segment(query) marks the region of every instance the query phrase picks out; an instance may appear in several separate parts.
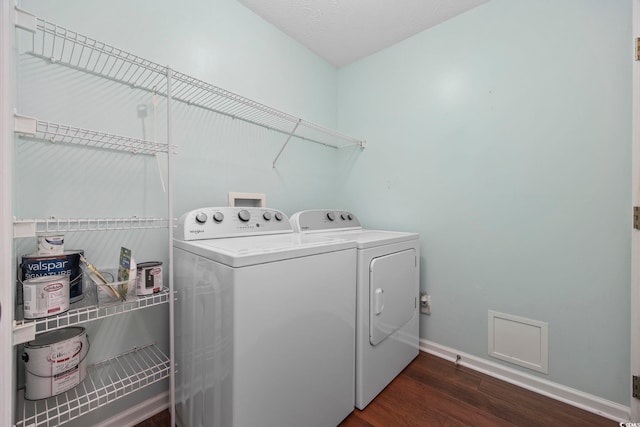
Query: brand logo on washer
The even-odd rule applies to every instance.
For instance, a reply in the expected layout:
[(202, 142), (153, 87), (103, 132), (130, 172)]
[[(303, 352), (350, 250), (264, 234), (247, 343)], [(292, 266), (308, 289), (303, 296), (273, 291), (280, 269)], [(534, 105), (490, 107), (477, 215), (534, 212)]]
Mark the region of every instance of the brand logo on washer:
[(189, 230), (189, 233), (192, 234), (197, 234), (204, 233), (204, 230), (200, 229), (196, 230)]

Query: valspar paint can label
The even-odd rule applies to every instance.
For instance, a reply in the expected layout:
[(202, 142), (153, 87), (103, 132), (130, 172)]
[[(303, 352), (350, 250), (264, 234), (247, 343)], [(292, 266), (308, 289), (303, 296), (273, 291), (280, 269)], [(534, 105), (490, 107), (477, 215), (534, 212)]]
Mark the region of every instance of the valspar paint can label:
[(36, 339), (25, 344), (22, 358), (25, 363), (25, 398), (29, 400), (35, 400), (47, 398), (64, 392), (80, 384), (86, 378), (86, 368), (85, 359), (89, 349), (89, 343), (85, 328), (79, 327), (70, 327), (41, 334)]
[(162, 277), (162, 262), (144, 262), (137, 265), (136, 292), (138, 296), (150, 295), (161, 290), (163, 286)]
[(55, 235), (51, 234), (49, 235), (41, 235), (37, 237), (37, 255), (59, 255), (63, 254), (64, 250), (64, 235)]
[(24, 255), (21, 260), (20, 267), (20, 279), (24, 284), (24, 281), (43, 276), (51, 276), (64, 274), (69, 276), (69, 299), (71, 304), (83, 298), (82, 270), (80, 260), (80, 254), (84, 255), (83, 250), (75, 251), (66, 251), (60, 255), (48, 255), (44, 256), (36, 254)]
[(35, 319), (59, 314), (69, 310), (69, 275), (56, 275), (54, 276), (45, 276), (37, 277), (23, 281), (23, 306), (25, 319)]

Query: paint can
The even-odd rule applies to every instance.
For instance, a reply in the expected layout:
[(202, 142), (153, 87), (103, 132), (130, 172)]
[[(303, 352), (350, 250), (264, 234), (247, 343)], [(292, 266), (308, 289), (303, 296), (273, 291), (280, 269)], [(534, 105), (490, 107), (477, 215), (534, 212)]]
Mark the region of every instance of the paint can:
[(35, 340), (27, 342), (24, 346), (24, 352), (22, 356), (25, 368), (25, 398), (29, 400), (35, 400), (48, 398), (69, 390), (81, 383), (86, 378), (86, 364), (85, 360), (89, 350), (89, 339), (84, 327), (68, 327), (40, 334)]
[(64, 253), (64, 235), (54, 234), (46, 234), (37, 236), (37, 255), (43, 256), (46, 255), (60, 255)]
[(84, 255), (84, 251), (80, 250), (68, 250), (59, 255), (45, 255), (31, 254), (22, 256), (20, 267), (20, 279), (22, 283), (33, 278), (44, 276), (64, 274), (69, 275), (69, 299), (71, 304), (83, 298), (83, 273), (81, 268), (80, 255)]
[(68, 311), (70, 302), (69, 297), (69, 275), (51, 275), (37, 277), (23, 281), (23, 306), (25, 319), (34, 319), (46, 317), (59, 314)]
[(137, 264), (136, 291), (136, 295), (141, 296), (148, 295), (159, 292), (163, 288), (162, 275), (162, 262), (145, 262)]

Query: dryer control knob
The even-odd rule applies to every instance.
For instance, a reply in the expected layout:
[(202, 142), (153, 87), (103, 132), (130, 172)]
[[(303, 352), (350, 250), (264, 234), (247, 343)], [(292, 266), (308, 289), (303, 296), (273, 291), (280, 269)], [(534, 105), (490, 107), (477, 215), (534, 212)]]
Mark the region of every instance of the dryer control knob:
[(276, 212), (275, 215), (275, 219), (278, 221), (282, 221), (283, 217), (282, 213), (278, 212)]
[(204, 224), (207, 220), (207, 216), (205, 213), (201, 212), (200, 212), (196, 214), (195, 221), (199, 224)]
[(346, 220), (347, 218), (347, 214), (344, 213), (343, 212), (340, 216), (342, 220)]
[(330, 221), (334, 221), (335, 219), (335, 213), (333, 212), (328, 212), (326, 215), (327, 219)]
[(263, 215), (263, 219), (267, 221), (270, 221), (272, 217), (270, 212), (264, 212)]
[(250, 213), (246, 210), (242, 210), (238, 212), (238, 217), (241, 221), (245, 222), (249, 221), (250, 217)]
[(224, 217), (223, 213), (221, 212), (217, 212), (213, 214), (213, 220), (217, 223), (219, 223), (223, 221)]

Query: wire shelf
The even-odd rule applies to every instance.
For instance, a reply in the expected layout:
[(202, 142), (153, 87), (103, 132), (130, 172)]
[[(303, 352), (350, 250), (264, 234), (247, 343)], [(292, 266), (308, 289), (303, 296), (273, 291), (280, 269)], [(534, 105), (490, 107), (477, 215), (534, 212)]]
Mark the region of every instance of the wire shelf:
[(196, 106), (231, 118), (240, 120), (287, 135), (334, 148), (340, 148), (351, 145), (363, 146), (364, 142), (273, 108), (179, 72), (173, 71), (172, 76), (172, 98), (187, 104)]
[(106, 231), (119, 230), (148, 229), (167, 229), (170, 221), (166, 218), (141, 218), (137, 217), (123, 218), (57, 218), (54, 217), (46, 219), (14, 219), (14, 238), (27, 237), (32, 237), (39, 233)]
[(17, 320), (14, 324), (14, 329), (19, 329), (29, 326), (35, 326), (35, 333), (41, 333), (100, 319), (163, 304), (168, 303), (170, 293), (168, 289), (165, 289), (155, 294), (147, 296), (139, 296), (135, 299), (126, 301), (116, 304), (101, 306), (96, 305), (88, 296), (71, 306), (75, 307), (68, 311), (55, 316), (30, 320)]
[(32, 32), (29, 54), (59, 64), (136, 88), (167, 96), (167, 76), (171, 73), (172, 83), (172, 98), (189, 105), (196, 106), (235, 119), (308, 141), (335, 148), (357, 145), (364, 148), (365, 142), (302, 119), (200, 80), (183, 73), (178, 72), (130, 53), (36, 17), (22, 10), (18, 10), (21, 20), (30, 23), (17, 26)]
[(14, 131), (23, 138), (45, 140), (56, 143), (66, 143), (112, 150), (125, 151), (135, 154), (141, 154), (152, 155), (156, 153), (167, 153), (168, 149), (168, 145), (142, 139), (129, 137), (76, 127), (63, 124), (45, 121), (25, 116), (15, 115), (15, 124)]
[(30, 401), (20, 398), (17, 413), (20, 418), (16, 423), (15, 427), (36, 427), (45, 426), (49, 427), (61, 425), (149, 385), (169, 377), (171, 364), (168, 357), (156, 347), (152, 345), (148, 345), (88, 367), (86, 376), (83, 382), (74, 388), (60, 395), (36, 401)]
[(29, 28), (32, 33), (32, 49), (30, 54), (55, 63), (59, 63), (78, 70), (125, 84), (132, 87), (154, 92), (160, 95), (166, 96), (166, 88), (167, 68), (102, 42), (80, 34), (39, 18), (35, 18), (35, 28)]

